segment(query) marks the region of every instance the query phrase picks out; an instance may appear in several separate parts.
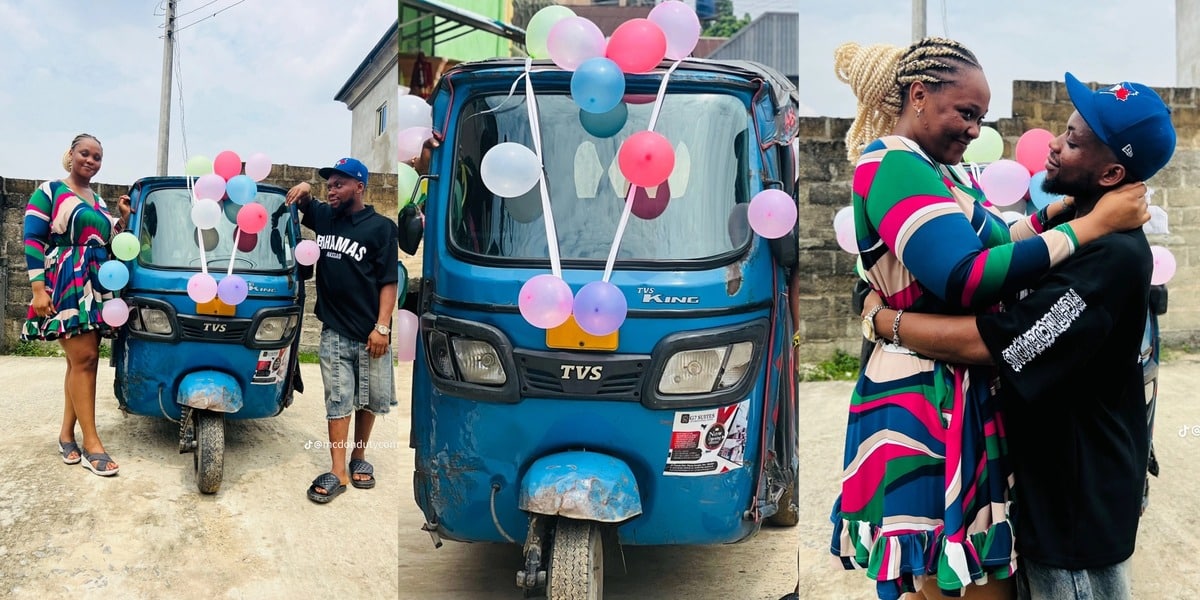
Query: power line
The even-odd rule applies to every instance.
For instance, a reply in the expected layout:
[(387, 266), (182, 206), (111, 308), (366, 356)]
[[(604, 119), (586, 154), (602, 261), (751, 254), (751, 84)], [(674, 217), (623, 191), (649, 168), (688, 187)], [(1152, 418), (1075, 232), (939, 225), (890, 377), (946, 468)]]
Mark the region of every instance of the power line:
[(202, 22), (213, 18), (225, 11), (246, 1), (247, 0), (239, 0), (221, 9), (208, 16), (199, 19), (181, 27), (175, 29), (176, 32), (184, 30)]
[(178, 38), (176, 38), (173, 48), (174, 60), (174, 66), (176, 77), (176, 83), (178, 91), (178, 99), (180, 111), (180, 129), (182, 141), (183, 159), (185, 164), (189, 157), (188, 145), (186, 133), (186, 120), (184, 100), (184, 93), (181, 68), (180, 63), (180, 51)]
[(176, 17), (179, 18), (189, 15), (221, 0), (210, 0), (210, 1), (198, 7), (187, 12), (181, 14)]

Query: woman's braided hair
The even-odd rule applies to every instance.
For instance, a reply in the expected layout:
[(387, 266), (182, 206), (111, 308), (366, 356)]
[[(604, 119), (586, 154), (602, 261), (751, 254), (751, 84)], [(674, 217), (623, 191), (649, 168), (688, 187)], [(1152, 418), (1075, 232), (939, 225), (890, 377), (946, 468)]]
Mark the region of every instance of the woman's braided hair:
[(72, 170), (71, 154), (81, 141), (85, 139), (90, 139), (96, 142), (97, 145), (102, 145), (96, 137), (87, 133), (82, 133), (74, 137), (71, 144), (62, 157), (62, 166), (69, 174)]
[(981, 68), (974, 54), (959, 42), (947, 38), (927, 37), (905, 48), (882, 44), (863, 46), (853, 42), (840, 45), (835, 52), (835, 71), (839, 80), (850, 85), (858, 101), (856, 116), (846, 136), (847, 159), (854, 163), (867, 143), (892, 131), (899, 117), (907, 90), (912, 83), (919, 81), (932, 87), (953, 81), (953, 77), (962, 66)]

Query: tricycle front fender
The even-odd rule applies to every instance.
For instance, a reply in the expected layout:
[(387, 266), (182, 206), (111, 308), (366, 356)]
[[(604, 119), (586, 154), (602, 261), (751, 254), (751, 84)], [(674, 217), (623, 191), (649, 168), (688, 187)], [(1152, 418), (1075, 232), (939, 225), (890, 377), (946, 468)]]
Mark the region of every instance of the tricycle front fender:
[(614, 523), (624, 521), (643, 512), (637, 483), (628, 465), (616, 458), (595, 452), (570, 451), (553, 454), (537, 459), (528, 469), (521, 481), (520, 488), (519, 508), (532, 513), (563, 516), (572, 519)]
[(206, 370), (189, 373), (183, 377), (178, 387), (176, 403), (182, 406), (223, 413), (236, 413), (243, 408), (243, 397), (240, 384), (233, 376), (217, 371)]

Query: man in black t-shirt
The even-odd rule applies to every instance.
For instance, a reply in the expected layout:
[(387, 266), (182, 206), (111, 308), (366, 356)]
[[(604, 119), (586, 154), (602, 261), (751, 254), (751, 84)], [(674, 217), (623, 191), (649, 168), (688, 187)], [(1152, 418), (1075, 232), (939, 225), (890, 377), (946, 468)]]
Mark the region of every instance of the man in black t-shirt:
[[(876, 330), (897, 331), (903, 347), (933, 359), (998, 366), (1006, 432), (1015, 477), (1013, 515), (1019, 562), (1017, 585), (1020, 598), (1056, 600), (1079, 598), (1130, 599), (1128, 558), (1133, 554), (1147, 467), (1149, 439), (1140, 350), (1147, 314), (1152, 258), (1144, 233), (1139, 229), (1108, 235), (1081, 248), (1038, 283), (1035, 289), (1000, 313), (954, 317), (881, 310), (872, 316)], [(1125, 82), (1093, 91), (1068, 73), (1065, 82), (1076, 111), (1067, 122), (1067, 131), (1051, 142), (1044, 190), (1073, 196), (1077, 215), (1087, 214), (1105, 192), (1128, 182), (1145, 181), (1167, 164), (1175, 148), (1175, 133), (1167, 106), (1149, 86)], [(880, 304), (879, 295), (869, 295), (864, 312)]]
[[(398, 229), (395, 223), (364, 204), (368, 170), (359, 160), (345, 157), (332, 166), (317, 171), (327, 182), (328, 202), (312, 199), (310, 185), (304, 181), (290, 189), (286, 197), (288, 204), (297, 203), (303, 215), (301, 224), (314, 231), (321, 253), (316, 269), (316, 317), (323, 323), (319, 353), (325, 396), (332, 469), (314, 480), (307, 493), (309, 500), (325, 504), (344, 491), (347, 483), (364, 490), (375, 486), (373, 466), (364, 459), (376, 415), (387, 413), (395, 400), (392, 359), (389, 342), (391, 315), (397, 300)], [(355, 416), (354, 441), (347, 471), (346, 459), (351, 414)]]

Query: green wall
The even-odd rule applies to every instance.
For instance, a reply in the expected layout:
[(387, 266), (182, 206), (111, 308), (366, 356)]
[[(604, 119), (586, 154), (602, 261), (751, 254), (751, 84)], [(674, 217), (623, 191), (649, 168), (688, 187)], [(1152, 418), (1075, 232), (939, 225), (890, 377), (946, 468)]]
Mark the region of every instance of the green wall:
[[(415, 37), (419, 29), (428, 30), (432, 25), (432, 20), (426, 20), (421, 23), (404, 28), (400, 35), (400, 53), (414, 53), (418, 48), (428, 55), (462, 61), (480, 60), (500, 56), (511, 56), (509, 40), (483, 31), (464, 29), (456, 31), (450, 35), (463, 34), (452, 40), (435, 45), (428, 39), (418, 46), (408, 41)], [(511, 20), (511, 0), (446, 0), (446, 3), (471, 11), (486, 17), (507, 22)], [(400, 23), (404, 23), (417, 17), (419, 13), (407, 6), (401, 6)]]

